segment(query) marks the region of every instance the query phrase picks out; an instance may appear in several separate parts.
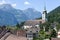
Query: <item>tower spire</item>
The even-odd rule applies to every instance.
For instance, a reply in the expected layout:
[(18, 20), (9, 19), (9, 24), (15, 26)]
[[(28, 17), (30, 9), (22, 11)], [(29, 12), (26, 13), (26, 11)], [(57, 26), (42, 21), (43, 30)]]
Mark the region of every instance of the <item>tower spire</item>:
[(44, 0), (44, 11), (46, 11), (46, 2)]
[(43, 22), (46, 22), (47, 20), (47, 15), (46, 4), (45, 0), (44, 1), (44, 10), (42, 14), (42, 18)]
[(46, 12), (46, 5), (44, 5), (44, 9)]

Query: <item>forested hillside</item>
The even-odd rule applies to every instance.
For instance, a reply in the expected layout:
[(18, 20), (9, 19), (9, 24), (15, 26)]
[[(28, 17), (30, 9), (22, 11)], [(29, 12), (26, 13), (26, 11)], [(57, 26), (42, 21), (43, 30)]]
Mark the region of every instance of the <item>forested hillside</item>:
[(50, 22), (54, 22), (55, 21), (60, 23), (60, 6), (56, 8), (55, 9), (48, 13), (48, 21)]

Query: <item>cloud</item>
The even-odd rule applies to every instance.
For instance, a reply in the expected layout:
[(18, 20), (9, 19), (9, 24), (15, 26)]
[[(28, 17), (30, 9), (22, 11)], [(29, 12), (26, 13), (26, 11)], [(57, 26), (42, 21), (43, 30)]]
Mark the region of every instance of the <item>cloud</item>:
[(11, 7), (16, 7), (16, 2), (15, 4), (10, 4), (13, 6)]
[(26, 1), (23, 3), (26, 5), (30, 5), (30, 2)]
[[(6, 4), (10, 4), (11, 3), (7, 3), (5, 0), (1, 0), (3, 1), (0, 1), (0, 5)], [(13, 7), (16, 7), (16, 3), (10, 5)]]
[[(5, 0), (1, 0), (3, 1), (0, 1), (0, 5), (6, 4), (10, 4), (11, 3), (7, 3)], [(10, 5), (15, 8), (16, 7), (16, 3), (12, 4)]]
[(5, 4), (6, 4), (5, 0), (2, 0), (0, 3), (0, 5)]

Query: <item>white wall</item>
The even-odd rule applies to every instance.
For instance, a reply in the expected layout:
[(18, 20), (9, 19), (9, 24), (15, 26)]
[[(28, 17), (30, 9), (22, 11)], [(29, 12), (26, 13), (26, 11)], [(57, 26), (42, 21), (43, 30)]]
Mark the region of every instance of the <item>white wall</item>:
[(23, 29), (31, 28), (33, 26), (25, 26), (26, 25), (22, 26), (25, 28)]
[(60, 38), (60, 33), (59, 31), (57, 37)]
[(42, 13), (42, 20), (43, 20), (47, 19), (45, 17), (45, 13)]

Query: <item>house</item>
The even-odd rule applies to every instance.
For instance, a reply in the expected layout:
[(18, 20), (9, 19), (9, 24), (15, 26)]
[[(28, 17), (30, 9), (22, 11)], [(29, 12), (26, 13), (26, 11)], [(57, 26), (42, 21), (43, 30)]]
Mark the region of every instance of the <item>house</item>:
[(40, 30), (40, 28), (36, 26), (34, 27), (32, 27), (26, 30), (27, 38), (29, 40), (33, 40), (33, 37), (39, 37), (39, 34), (38, 34)]
[(57, 33), (57, 38), (60, 38), (60, 29)]
[(23, 28), (25, 29), (30, 28), (34, 26), (37, 26), (38, 27), (42, 20), (29, 20), (25, 22)]
[(22, 36), (26, 37), (26, 30), (11, 30), (11, 33), (18, 36)]

